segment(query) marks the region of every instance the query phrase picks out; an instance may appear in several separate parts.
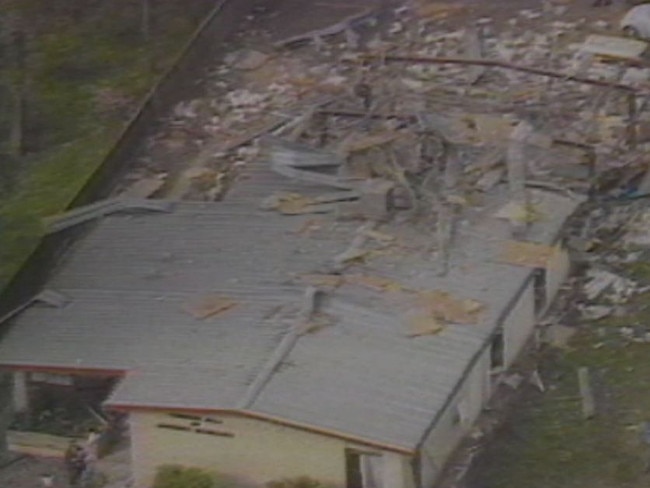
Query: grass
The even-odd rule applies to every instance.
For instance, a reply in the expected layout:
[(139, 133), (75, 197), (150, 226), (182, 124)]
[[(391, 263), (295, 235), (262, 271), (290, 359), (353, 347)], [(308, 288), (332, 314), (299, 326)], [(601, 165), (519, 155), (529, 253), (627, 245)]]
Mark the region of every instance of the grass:
[(39, 158), (20, 184), (19, 189), (0, 205), (0, 289), (3, 288), (37, 246), (44, 231), (40, 221), (43, 217), (63, 211), (71, 202), (109, 150), (115, 137), (116, 131), (104, 130), (64, 145), (45, 157)]
[[(593, 487), (640, 488), (650, 486), (650, 475), (644, 471), (650, 459), (650, 447), (641, 443), (640, 430), (641, 422), (650, 421), (650, 344), (632, 343), (621, 337), (618, 327), (628, 324), (650, 324), (650, 313), (642, 307), (650, 298), (650, 294), (637, 296), (629, 308), (638, 310), (625, 317), (607, 319), (585, 325), (573, 341), (570, 350), (563, 354), (553, 354), (546, 365), (548, 392), (529, 399), (514, 416), (505, 434), (501, 436), (490, 451), (482, 479), (486, 488), (507, 488), (523, 486), (530, 488), (564, 488)], [(577, 369), (580, 365), (589, 367), (597, 387), (599, 413), (594, 419), (584, 420), (581, 415), (581, 401), (578, 388)]]
[[(34, 110), (33, 119), (39, 123), (35, 142), (39, 149), (21, 161), (21, 175), (12, 192), (0, 201), (0, 290), (2, 290), (37, 246), (43, 233), (42, 218), (63, 211), (70, 203), (102, 161), (114, 143), (125, 121), (164, 70), (172, 64), (178, 51), (194, 28), (193, 23), (177, 15), (161, 36), (155, 39), (149, 47), (134, 45), (133, 40), (83, 26), (71, 26), (50, 32), (35, 45), (34, 70), (31, 79), (31, 93)], [(113, 99), (122, 105), (115, 112), (111, 106), (102, 108), (98, 93), (108, 93), (109, 105)]]

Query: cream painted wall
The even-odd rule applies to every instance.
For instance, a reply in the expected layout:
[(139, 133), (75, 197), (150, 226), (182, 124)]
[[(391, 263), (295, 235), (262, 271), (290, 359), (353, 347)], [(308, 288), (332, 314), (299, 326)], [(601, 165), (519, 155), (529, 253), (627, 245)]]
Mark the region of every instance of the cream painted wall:
[(508, 314), (503, 324), (504, 352), (504, 366), (507, 368), (511, 366), (532, 334), (536, 323), (535, 311), (534, 284), (531, 280), (515, 305)]
[[(165, 464), (175, 464), (200, 467), (228, 475), (253, 486), (260, 486), (269, 481), (287, 477), (307, 476), (341, 487), (345, 487), (345, 448), (355, 448), (367, 451), (379, 451), (356, 445), (341, 440), (267, 422), (233, 415), (214, 417), (224, 422), (205, 426), (218, 430), (233, 433), (234, 437), (218, 437), (190, 432), (177, 431), (155, 427), (159, 423), (186, 424), (188, 422), (170, 417), (166, 414), (139, 412), (130, 415), (134, 475), (136, 488), (148, 488), (158, 466)], [(409, 457), (395, 453), (383, 452), (383, 475), (391, 483), (384, 488), (413, 488)]]

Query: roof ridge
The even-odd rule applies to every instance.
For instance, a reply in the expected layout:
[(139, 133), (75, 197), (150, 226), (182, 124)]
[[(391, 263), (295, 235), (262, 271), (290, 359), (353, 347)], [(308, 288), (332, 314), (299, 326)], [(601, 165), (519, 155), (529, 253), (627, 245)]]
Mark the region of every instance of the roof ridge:
[(260, 394), (282, 362), (288, 355), (304, 332), (301, 326), (312, 317), (319, 305), (319, 296), (324, 292), (313, 286), (308, 286), (305, 290), (300, 312), (292, 327), (279, 344), (248, 388), (242, 399), (237, 403), (237, 408), (243, 410), (250, 409)]

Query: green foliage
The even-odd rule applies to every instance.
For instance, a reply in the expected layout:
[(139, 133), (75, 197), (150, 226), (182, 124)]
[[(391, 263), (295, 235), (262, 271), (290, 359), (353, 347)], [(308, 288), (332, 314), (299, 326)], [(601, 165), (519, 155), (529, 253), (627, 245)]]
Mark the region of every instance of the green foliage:
[(117, 131), (108, 129), (64, 145), (33, 161), (23, 163), (29, 165), (27, 173), (12, 194), (0, 202), (0, 288), (1, 290), (37, 245), (43, 231), (41, 218), (61, 212), (67, 207), (107, 153)]
[(322, 483), (309, 477), (305, 476), (294, 478), (286, 478), (281, 480), (273, 481), (267, 483), (267, 488), (329, 488), (329, 486)]
[[(22, 63), (0, 63), (0, 107), (9, 106), (12, 90), (19, 86), (25, 93), (24, 144), (28, 154), (18, 161), (1, 160), (0, 211), (0, 290), (37, 246), (42, 233), (41, 218), (64, 210), (100, 163), (116, 140), (118, 130), (133, 112), (164, 69), (173, 62), (200, 18), (212, 4), (206, 0), (187, 4), (179, 0), (161, 0), (152, 11), (153, 28), (150, 42), (145, 44), (140, 34), (141, 11), (139, 2), (120, 0), (108, 2), (29, 0), (11, 0), (2, 4), (17, 15), (0, 17), (0, 31), (5, 27), (18, 28), (25, 34), (26, 44)], [(0, 153), (6, 150), (13, 115), (11, 110), (0, 111)], [(11, 47), (0, 33), (0, 55)], [(25, 66), (19, 72), (17, 65)]]
[(185, 467), (174, 465), (165, 465), (159, 467), (154, 481), (153, 488), (217, 488), (213, 476), (205, 471), (198, 468)]
[[(546, 373), (545, 382), (547, 390), (543, 395), (531, 393), (512, 412), (507, 423), (480, 462), (483, 468), (474, 475), (491, 488), (510, 488), (524, 485), (528, 488), (602, 488), (607, 487), (644, 488), (648, 486), (648, 461), (650, 452), (641, 439), (643, 423), (650, 419), (650, 363), (648, 359), (648, 344), (631, 342), (621, 336), (620, 327), (638, 324), (644, 326), (650, 323), (650, 292), (631, 298), (624, 316), (613, 316), (585, 325), (574, 338), (569, 351), (549, 353), (540, 367)], [(589, 367), (593, 376), (598, 409), (598, 414), (591, 420), (582, 419), (581, 399), (576, 371), (580, 367)]]

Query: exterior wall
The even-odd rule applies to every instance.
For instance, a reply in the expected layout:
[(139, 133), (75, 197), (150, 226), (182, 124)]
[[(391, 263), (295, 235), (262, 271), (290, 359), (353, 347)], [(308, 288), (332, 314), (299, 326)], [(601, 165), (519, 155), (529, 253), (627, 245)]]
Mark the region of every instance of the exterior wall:
[(554, 252), (547, 264), (546, 273), (546, 291), (547, 303), (550, 304), (558, 292), (560, 288), (566, 279), (570, 271), (570, 258), (568, 252), (562, 245), (558, 244), (554, 249)]
[(532, 334), (536, 323), (534, 285), (531, 279), (515, 305), (510, 311), (503, 324), (504, 358), (504, 364), (505, 368), (511, 366)]
[(470, 431), (490, 396), (490, 351), (487, 347), (476, 363), (457, 394), (438, 420), (435, 426), (424, 440), (420, 452), (420, 478), (422, 487), (429, 487), (433, 485), (440, 474), (447, 460), (459, 443)]
[[(188, 425), (188, 421), (179, 420), (163, 413), (139, 412), (130, 414), (134, 479), (136, 488), (148, 488), (158, 467), (165, 464), (177, 464), (204, 468), (236, 479), (242, 483), (253, 486), (261, 486), (269, 481), (289, 477), (307, 476), (343, 488), (346, 482), (345, 463), (345, 449), (349, 448), (381, 453), (378, 450), (356, 445), (345, 441), (259, 420), (230, 415), (220, 415), (215, 417), (221, 424), (206, 424), (206, 428), (231, 433), (233, 437), (206, 435), (193, 432), (173, 430), (157, 427), (158, 424)], [(413, 488), (410, 457), (392, 452), (382, 452), (382, 476), (385, 481), (384, 488)]]

